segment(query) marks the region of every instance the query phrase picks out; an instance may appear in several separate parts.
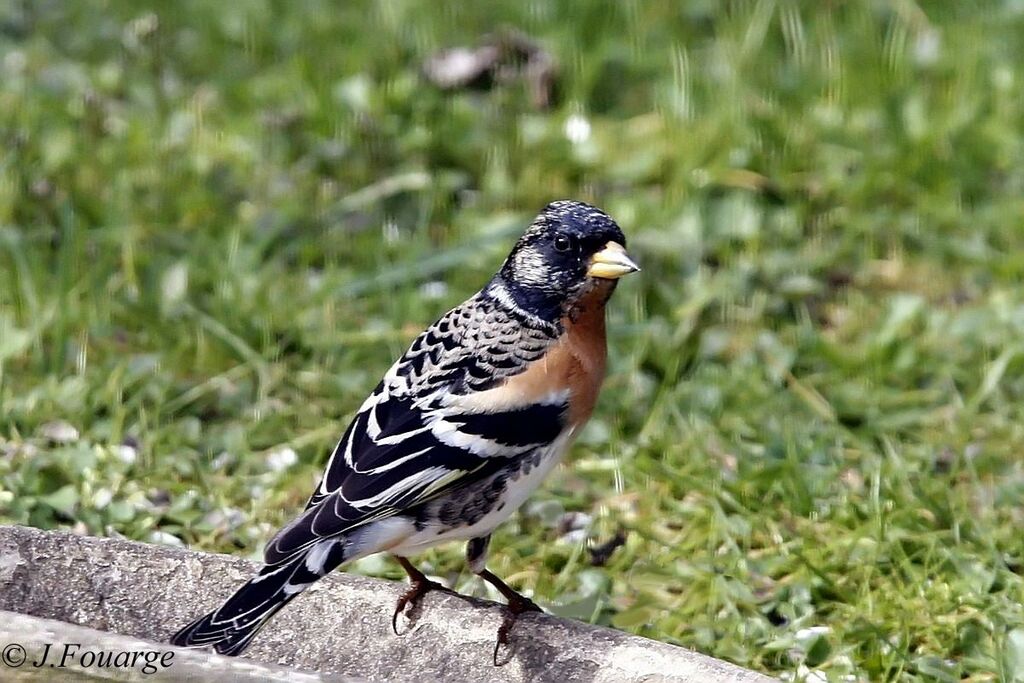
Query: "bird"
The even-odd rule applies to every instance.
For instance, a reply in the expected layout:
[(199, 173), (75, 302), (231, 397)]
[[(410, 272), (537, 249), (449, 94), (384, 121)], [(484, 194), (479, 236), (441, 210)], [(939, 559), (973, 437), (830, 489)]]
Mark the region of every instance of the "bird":
[(276, 533), (264, 548), (262, 569), (216, 609), (180, 629), (169, 642), (180, 647), (211, 647), (222, 655), (240, 655), (270, 618), (313, 583), (347, 562), (380, 552), (390, 553), (408, 574), (410, 585), (397, 602), (391, 624), (396, 633), (399, 614), (412, 609), (430, 590), (446, 589), (420, 572), (408, 557), (441, 543), (465, 540), (467, 566), (506, 598), (506, 613), (498, 632), (494, 661), (520, 613), (543, 610), (485, 567), (493, 531), (517, 510), (563, 457), (594, 409), (606, 369), (605, 306), (621, 278), (640, 269), (626, 251), (626, 238), (618, 225), (606, 212), (580, 201), (560, 200), (547, 204), (522, 234), (495, 275), (480, 290), (425, 329), (391, 367), (359, 409), (329, 457), (323, 474), (302, 512)]

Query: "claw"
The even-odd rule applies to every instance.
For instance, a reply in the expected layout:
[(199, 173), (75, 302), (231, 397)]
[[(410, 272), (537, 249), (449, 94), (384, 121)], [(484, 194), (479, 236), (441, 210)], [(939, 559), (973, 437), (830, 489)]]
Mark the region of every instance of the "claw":
[(398, 600), (392, 619), (392, 627), (395, 634), (400, 635), (397, 626), (398, 617), (409, 608), (408, 612), (414, 610), (419, 602), (425, 594), (433, 590), (438, 590), (446, 592), (451, 592), (447, 588), (440, 584), (424, 577), (421, 579), (413, 579), (409, 588)]
[(500, 648), (504, 645), (508, 645), (511, 632), (513, 627), (517, 620), (519, 615), (525, 612), (538, 612), (543, 613), (543, 609), (531, 600), (518, 594), (517, 597), (510, 599), (507, 606), (507, 610), (502, 623), (498, 630), (497, 639), (493, 653), (492, 660), (495, 666), (500, 666), (497, 659)]

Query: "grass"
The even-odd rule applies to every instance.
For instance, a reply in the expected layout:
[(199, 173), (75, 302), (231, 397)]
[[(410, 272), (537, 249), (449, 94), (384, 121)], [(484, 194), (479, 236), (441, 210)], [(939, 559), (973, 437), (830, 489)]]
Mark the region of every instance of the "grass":
[[(1024, 71), (1024, 12), (1018, 2), (837, 2), (543, 3), (295, 2), (69, 3), (21, 0), (0, 11), (0, 519), (45, 528), (62, 527), (255, 556), (274, 529), (301, 506), (348, 416), (417, 331), (484, 282), (534, 212), (552, 198), (573, 197), (599, 203), (621, 222), (644, 272), (623, 282), (610, 309), (611, 370), (596, 416), (567, 463), (496, 538), (490, 567), (553, 611), (692, 648), (776, 675), (802, 680), (1024, 680), (1024, 289)], [(538, 111), (515, 83), (484, 92), (441, 93), (421, 78), (420, 65), (437, 48), (476, 44), (500, 26), (515, 26), (540, 40), (561, 65), (554, 106)], [(422, 565), (464, 590), (482, 593), (453, 545), (423, 555)], [(586, 551), (623, 528), (628, 540), (600, 567)], [(400, 569), (378, 557), (351, 570), (399, 579)]]

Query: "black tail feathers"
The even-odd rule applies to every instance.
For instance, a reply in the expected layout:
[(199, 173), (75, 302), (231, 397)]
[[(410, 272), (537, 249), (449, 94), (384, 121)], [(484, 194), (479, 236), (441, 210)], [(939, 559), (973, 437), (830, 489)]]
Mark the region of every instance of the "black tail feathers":
[(238, 590), (218, 609), (197, 619), (176, 633), (170, 640), (170, 644), (181, 647), (198, 647), (211, 646), (221, 655), (236, 656), (243, 652), (257, 633), (273, 615), (315, 581), (338, 566), (343, 560), (344, 541), (326, 540), (313, 546), (307, 551), (278, 565), (264, 567), (257, 576), (249, 581)]
[(217, 611), (204, 615), (181, 630), (171, 638), (170, 644), (181, 647), (196, 647), (211, 646), (220, 654), (230, 656), (240, 655), (247, 647), (266, 621), (287, 603), (288, 599), (284, 599), (266, 606), (255, 619), (236, 625), (232, 623), (224, 624), (220, 622)]

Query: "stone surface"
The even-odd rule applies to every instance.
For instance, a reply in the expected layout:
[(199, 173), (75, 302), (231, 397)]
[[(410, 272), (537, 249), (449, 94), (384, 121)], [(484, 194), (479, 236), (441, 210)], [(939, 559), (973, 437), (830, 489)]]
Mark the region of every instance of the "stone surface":
[[(495, 636), (502, 619), (503, 609), (494, 603), (437, 593), (427, 595), (400, 637), (391, 632), (390, 617), (403, 585), (342, 573), (336, 573), (320, 581), (271, 620), (245, 655), (251, 660), (329, 674), (344, 674), (373, 681), (499, 681), (616, 682), (761, 682), (770, 678), (679, 647), (547, 615), (524, 614), (516, 625), (510, 645), (495, 667), (491, 659)], [(18, 527), (0, 527), (0, 609), (62, 621), (161, 643), (199, 613), (213, 609), (256, 570), (255, 563), (235, 558), (113, 539), (99, 539)]]

